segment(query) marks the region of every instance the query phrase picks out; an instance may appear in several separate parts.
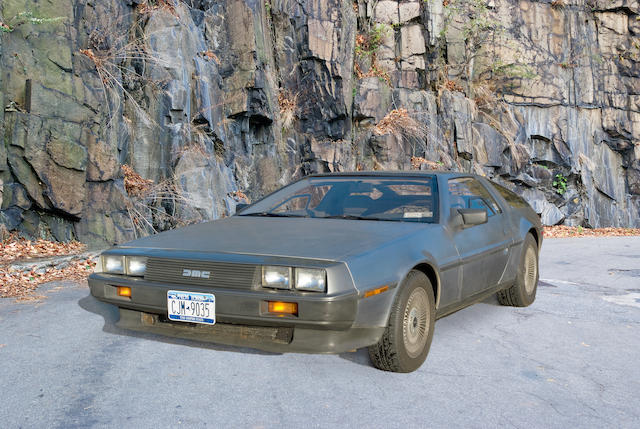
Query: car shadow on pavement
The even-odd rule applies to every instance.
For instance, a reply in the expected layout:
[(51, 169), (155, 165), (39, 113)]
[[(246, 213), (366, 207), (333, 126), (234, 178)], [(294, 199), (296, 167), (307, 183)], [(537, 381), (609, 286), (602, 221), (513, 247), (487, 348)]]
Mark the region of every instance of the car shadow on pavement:
[(370, 367), (374, 369), (371, 362), (367, 348), (362, 348), (352, 352), (340, 353), (338, 356), (343, 359), (363, 366)]
[(78, 301), (78, 305), (84, 310), (101, 316), (104, 320), (103, 332), (112, 334), (144, 339), (165, 343), (212, 350), (238, 353), (268, 355), (277, 355), (282, 354), (263, 351), (246, 347), (240, 347), (220, 344), (166, 336), (126, 329), (117, 326), (120, 317), (118, 307), (98, 301), (93, 296), (89, 295)]

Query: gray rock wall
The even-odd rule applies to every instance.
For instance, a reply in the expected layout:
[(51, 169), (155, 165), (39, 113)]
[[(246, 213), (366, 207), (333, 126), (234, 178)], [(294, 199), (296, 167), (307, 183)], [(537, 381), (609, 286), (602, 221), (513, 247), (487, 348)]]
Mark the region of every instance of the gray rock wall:
[[(440, 1), (240, 0), (146, 1), (2, 0), (0, 19), (7, 27), (0, 37), (0, 100), (4, 108), (0, 118), (0, 223), (30, 235), (80, 240), (97, 244), (118, 243), (143, 233), (232, 214), (244, 194), (253, 199), (311, 172), (368, 169), (450, 169), (480, 173), (504, 183), (528, 199), (548, 224), (599, 226), (640, 226), (640, 23), (638, 1), (488, 1), (470, 13), (467, 5)], [(128, 194), (123, 177), (123, 163), (154, 183), (145, 198)], [(467, 29), (478, 24), (477, 16), (486, 16), (479, 43)]]

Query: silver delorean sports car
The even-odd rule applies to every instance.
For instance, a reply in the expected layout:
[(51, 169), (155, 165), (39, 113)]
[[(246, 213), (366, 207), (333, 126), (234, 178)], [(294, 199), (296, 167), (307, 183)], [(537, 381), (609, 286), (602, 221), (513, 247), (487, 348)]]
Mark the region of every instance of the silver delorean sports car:
[(524, 307), (534, 302), (538, 279), (538, 259), (543, 232), (539, 218), (525, 201), (512, 192), (484, 178), (468, 174), (429, 172), (359, 172), (313, 175), (286, 186), (228, 218), (182, 228), (129, 242), (102, 253), (96, 271), (89, 279), (92, 296), (121, 308), (119, 326), (174, 336), (280, 352), (343, 352), (367, 346), (373, 364), (380, 369), (408, 373), (421, 366), (429, 350), (436, 320), (496, 293), (501, 304)]

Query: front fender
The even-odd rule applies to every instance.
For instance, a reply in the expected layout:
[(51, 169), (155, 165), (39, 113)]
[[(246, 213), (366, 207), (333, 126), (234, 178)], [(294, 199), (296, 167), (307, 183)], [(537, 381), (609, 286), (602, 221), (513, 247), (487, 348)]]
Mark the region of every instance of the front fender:
[[(421, 264), (426, 264), (433, 268), (438, 280), (434, 286), (436, 290), (436, 299), (441, 306), (446, 301), (457, 295), (456, 269), (442, 270), (443, 266), (455, 267), (459, 259), (457, 251), (441, 227), (434, 226), (375, 249), (365, 252), (349, 259), (347, 263), (359, 295), (357, 315), (353, 326), (362, 327), (379, 327), (386, 326), (391, 311), (391, 307), (406, 275), (413, 269)], [(365, 292), (387, 285), (389, 289), (385, 292), (365, 299)]]

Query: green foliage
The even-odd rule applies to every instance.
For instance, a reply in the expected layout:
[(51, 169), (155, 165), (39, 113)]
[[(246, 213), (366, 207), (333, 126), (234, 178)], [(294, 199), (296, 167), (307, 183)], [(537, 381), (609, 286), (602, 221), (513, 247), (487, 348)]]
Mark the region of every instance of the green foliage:
[(40, 17), (35, 15), (30, 11), (24, 11), (19, 13), (11, 19), (5, 23), (0, 21), (0, 32), (8, 33), (13, 31), (19, 26), (28, 23), (35, 25), (40, 25), (49, 23), (53, 23), (61, 21), (65, 19), (65, 17)]
[(357, 36), (355, 51), (357, 55), (364, 56), (371, 56), (377, 53), (382, 41), (387, 34), (392, 31), (389, 25), (382, 23), (376, 23), (375, 25), (371, 26), (369, 30), (366, 34)]
[[(375, 76), (390, 85), (390, 75), (377, 64), (377, 53), (386, 35), (393, 31), (390, 26), (383, 23), (379, 23), (373, 24), (369, 23), (366, 30), (356, 36), (355, 52), (357, 59), (354, 68), (354, 73), (357, 79)], [(368, 70), (364, 73), (361, 67), (363, 64)]]
[(578, 65), (574, 62), (568, 61), (564, 61), (557, 64), (564, 69), (570, 69), (575, 67)]
[(559, 173), (557, 174), (556, 174), (555, 178), (552, 184), (558, 194), (563, 195), (567, 190), (567, 179), (563, 174)]
[(500, 58), (496, 58), (490, 66), (492, 74), (496, 76), (503, 76), (511, 78), (533, 79), (537, 77), (537, 75), (532, 67), (526, 64), (518, 63), (504, 63)]

